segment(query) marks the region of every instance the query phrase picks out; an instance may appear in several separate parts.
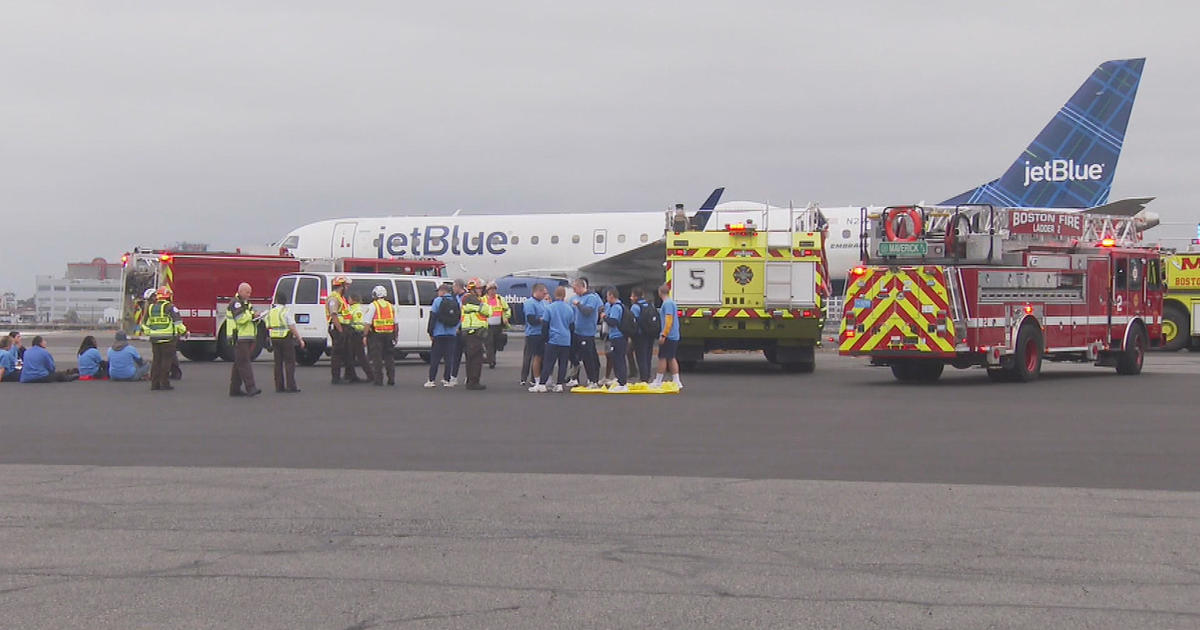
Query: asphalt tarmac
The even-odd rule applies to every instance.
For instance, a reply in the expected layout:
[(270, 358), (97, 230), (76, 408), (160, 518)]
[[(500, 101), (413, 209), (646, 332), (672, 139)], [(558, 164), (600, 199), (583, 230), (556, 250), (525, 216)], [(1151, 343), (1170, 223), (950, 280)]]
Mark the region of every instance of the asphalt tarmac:
[[(617, 627), (915, 627), (1196, 628), (1200, 621), (1200, 432), (1194, 401), (1200, 354), (1152, 354), (1142, 377), (1118, 377), (1111, 369), (1050, 364), (1035, 384), (996, 384), (979, 371), (951, 371), (935, 386), (899, 386), (887, 371), (823, 351), (815, 375), (784, 374), (756, 356), (721, 355), (686, 377), (678, 396), (531, 395), (516, 385), (519, 338), (484, 377), (486, 392), (423, 388), (425, 365), (402, 362), (396, 387), (330, 386), (326, 364), (299, 370), (300, 395), (273, 394), (268, 361), (255, 364), (264, 395), (250, 400), (227, 397), (228, 363), (184, 364), (185, 377), (172, 392), (150, 392), (148, 382), (0, 386), (0, 615), (10, 627), (150, 628)], [(65, 366), (78, 341), (54, 338), (52, 349)]]

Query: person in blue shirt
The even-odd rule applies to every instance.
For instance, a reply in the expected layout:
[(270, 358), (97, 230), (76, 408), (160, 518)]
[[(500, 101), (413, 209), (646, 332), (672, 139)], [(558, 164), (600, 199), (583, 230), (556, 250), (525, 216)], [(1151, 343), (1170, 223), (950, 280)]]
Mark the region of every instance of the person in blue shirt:
[(547, 392), (547, 385), (552, 369), (557, 365), (557, 378), (553, 392), (563, 392), (572, 341), (571, 324), (575, 316), (574, 309), (564, 301), (568, 290), (561, 286), (555, 289), (555, 300), (546, 307), (545, 317), (548, 324), (548, 330), (539, 380), (529, 388), (529, 392), (542, 393)]
[(108, 365), (103, 359), (98, 347), (94, 336), (89, 335), (84, 337), (77, 354), (78, 358), (78, 368), (81, 380), (102, 380), (106, 378)]
[(575, 279), (574, 288), (576, 295), (571, 304), (575, 311), (573, 345), (577, 358), (582, 362), (588, 379), (587, 388), (593, 389), (598, 387), (600, 365), (595, 344), (598, 322), (603, 303), (599, 295), (588, 290), (588, 280), (583, 277)]
[(438, 316), (439, 310), (444, 300), (451, 300), (457, 303), (457, 298), (451, 294), (452, 287), (448, 284), (441, 284), (438, 289), (438, 296), (434, 300), (431, 306), (429, 327), (428, 332), (432, 341), (428, 380), (423, 386), (430, 389), (437, 386), (436, 380), (439, 363), (444, 363), (443, 386), (448, 387), (453, 387), (452, 373), (458, 354), (457, 339), (459, 327), (458, 318), (453, 325), (443, 322)]
[(545, 348), (545, 337), (543, 333), (543, 327), (547, 305), (544, 301), (548, 293), (546, 285), (542, 283), (535, 283), (532, 288), (531, 296), (523, 302), (523, 313), (525, 321), (525, 344), (522, 362), (521, 381), (522, 386), (533, 385), (541, 371), (542, 356)]
[(664, 376), (669, 370), (673, 377), (673, 381), (678, 387), (682, 388), (678, 361), (676, 357), (677, 349), (680, 338), (680, 325), (677, 305), (670, 297), (670, 287), (664, 284), (659, 288), (658, 293), (663, 305), (659, 310), (662, 324), (662, 330), (659, 337), (659, 359), (658, 372), (651, 387), (661, 387)]
[(11, 352), (12, 346), (12, 338), (7, 336), (0, 337), (0, 382), (18, 382), (21, 370), (17, 369), (15, 353)]
[(116, 331), (113, 345), (108, 350), (109, 377), (111, 381), (139, 381), (144, 379), (150, 370), (150, 364), (143, 359), (137, 349), (128, 343), (128, 337), (124, 331)]
[(33, 341), (33, 345), (24, 352), (24, 362), (20, 377), (20, 383), (36, 383), (65, 382), (75, 380), (79, 377), (77, 369), (60, 372), (56, 371), (54, 359), (46, 348), (44, 338), (40, 336), (36, 336)]
[(620, 325), (624, 312), (625, 306), (620, 302), (618, 290), (610, 287), (607, 291), (607, 305), (604, 312), (605, 321), (608, 325), (608, 337), (612, 347), (609, 356), (609, 362), (613, 367), (618, 384), (608, 390), (612, 392), (627, 392), (628, 368), (627, 356), (629, 339), (620, 331)]
[(642, 310), (653, 308), (645, 298), (645, 290), (641, 287), (636, 287), (631, 290), (630, 298), (631, 304), (630, 309), (634, 319), (638, 324), (638, 332), (633, 336), (632, 344), (640, 382), (647, 383), (651, 382), (652, 368), (651, 362), (654, 344), (657, 337), (658, 331), (642, 331), (641, 326)]

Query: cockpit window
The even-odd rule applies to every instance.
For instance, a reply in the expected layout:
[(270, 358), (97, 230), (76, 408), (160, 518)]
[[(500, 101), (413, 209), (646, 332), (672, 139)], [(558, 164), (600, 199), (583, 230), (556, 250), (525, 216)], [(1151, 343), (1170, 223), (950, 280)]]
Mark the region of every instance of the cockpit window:
[(294, 249), (298, 247), (299, 239), (298, 235), (293, 234), (286, 237), (280, 244), (280, 248)]

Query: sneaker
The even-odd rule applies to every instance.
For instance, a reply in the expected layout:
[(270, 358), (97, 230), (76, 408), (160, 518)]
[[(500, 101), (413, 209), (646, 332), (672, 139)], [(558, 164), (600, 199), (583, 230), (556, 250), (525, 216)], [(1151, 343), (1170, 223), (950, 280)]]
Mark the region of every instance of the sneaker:
[(528, 391), (532, 393), (545, 393), (548, 391), (546, 386), (541, 384), (537, 384), (528, 388)]
[(564, 390), (564, 386), (561, 384), (556, 384), (553, 389), (554, 394), (555, 393), (562, 393)]
[(570, 379), (566, 383), (562, 384), (566, 387), (575, 387), (579, 385), (579, 381), (576, 379)]
[(446, 386), (452, 387), (457, 385), (458, 383), (458, 377), (456, 376), (452, 376), (449, 380), (449, 385)]
[(586, 387), (586, 389), (599, 389), (602, 387), (595, 382), (589, 382)]
[(650, 383), (648, 387), (652, 389), (661, 389), (663, 384), (661, 380), (656, 379)]
[(456, 382), (453, 378), (449, 380), (443, 380), (442, 384), (443, 386), (444, 387), (451, 388), (456, 386)]
[(425, 382), (423, 386), (426, 388), (434, 388), (438, 385), (435, 381), (432, 380)]
[(528, 381), (522, 380), (519, 384), (520, 387), (527, 387), (531, 385)]
[(475, 391), (486, 390), (486, 385), (478, 383), (473, 384), (469, 383), (465, 387), (465, 389)]
[(611, 386), (608, 391), (611, 393), (626, 393), (630, 391), (628, 387), (623, 385), (618, 385)]

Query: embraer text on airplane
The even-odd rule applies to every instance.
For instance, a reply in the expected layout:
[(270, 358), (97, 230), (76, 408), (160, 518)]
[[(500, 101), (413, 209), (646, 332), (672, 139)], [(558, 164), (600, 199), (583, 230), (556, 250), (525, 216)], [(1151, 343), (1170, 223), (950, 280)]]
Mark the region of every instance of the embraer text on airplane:
[(1046, 162), (1041, 165), (1030, 165), (1029, 161), (1025, 161), (1024, 178), (1024, 186), (1028, 186), (1033, 182), (1096, 181), (1103, 179), (1104, 164), (1076, 164), (1074, 160), (1055, 159)]
[(507, 252), (508, 236), (503, 232), (485, 233), (481, 231), (472, 233), (460, 230), (459, 226), (429, 225), (423, 228), (413, 228), (410, 233), (399, 232), (388, 234), (380, 233), (378, 240), (378, 257), (425, 256), (435, 257), (449, 254), (456, 255), (501, 255)]

